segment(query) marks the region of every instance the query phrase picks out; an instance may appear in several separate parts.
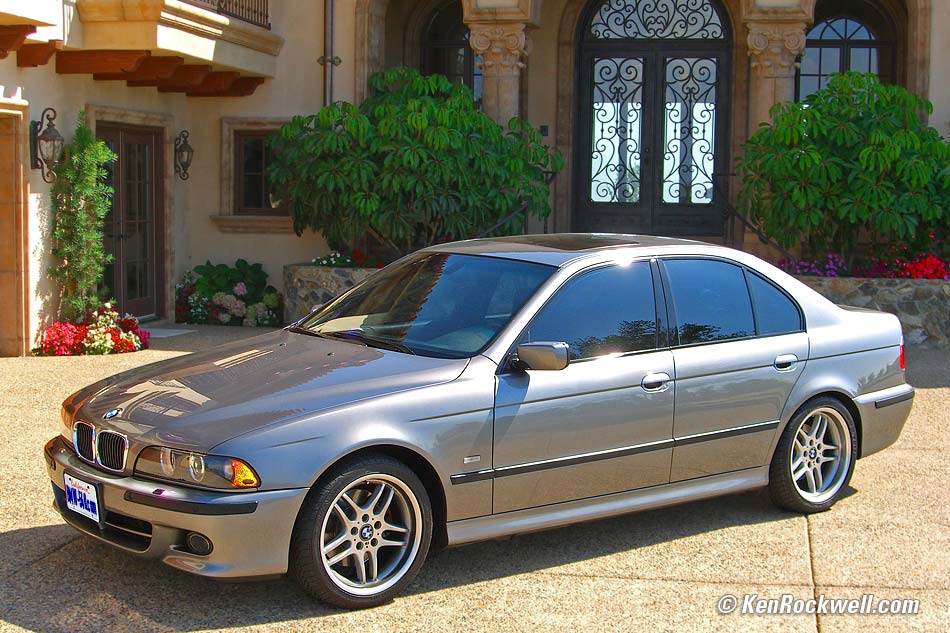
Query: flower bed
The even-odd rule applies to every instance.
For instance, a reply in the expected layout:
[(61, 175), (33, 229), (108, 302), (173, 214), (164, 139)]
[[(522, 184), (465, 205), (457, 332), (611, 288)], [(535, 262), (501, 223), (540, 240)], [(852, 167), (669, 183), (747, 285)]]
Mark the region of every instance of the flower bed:
[(214, 265), (209, 262), (185, 273), (181, 282), (176, 285), (176, 322), (185, 323), (245, 326), (278, 326), (282, 323), (283, 307), (283, 298), (275, 288), (267, 284), (267, 276), (260, 263), (250, 265), (244, 259), (238, 259), (234, 267), (221, 264)]
[(43, 331), (39, 347), (33, 352), (38, 355), (57, 356), (80, 355), (98, 355), (133, 352), (149, 347), (150, 333), (146, 330), (140, 328), (136, 318), (128, 314), (122, 318), (107, 302), (103, 306), (91, 312), (79, 322), (57, 321)]

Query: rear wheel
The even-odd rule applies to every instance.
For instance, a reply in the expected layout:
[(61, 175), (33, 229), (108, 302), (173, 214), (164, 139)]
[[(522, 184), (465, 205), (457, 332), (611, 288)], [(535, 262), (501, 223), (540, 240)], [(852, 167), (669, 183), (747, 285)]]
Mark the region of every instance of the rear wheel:
[(321, 600), (347, 608), (364, 608), (382, 604), (401, 592), (415, 577), (424, 561), (430, 545), (432, 529), (432, 512), (424, 486), (413, 471), (399, 461), (383, 455), (371, 455), (341, 464), (309, 494), (300, 513), (292, 538), (290, 568), (291, 574), (304, 589)]
[(839, 400), (829, 397), (820, 397), (810, 401), (794, 416), (785, 429), (776, 449), (770, 468), (770, 494), (774, 503), (789, 510), (807, 513), (827, 510), (841, 497), (853, 473), (857, 442), (855, 426), (850, 412)]

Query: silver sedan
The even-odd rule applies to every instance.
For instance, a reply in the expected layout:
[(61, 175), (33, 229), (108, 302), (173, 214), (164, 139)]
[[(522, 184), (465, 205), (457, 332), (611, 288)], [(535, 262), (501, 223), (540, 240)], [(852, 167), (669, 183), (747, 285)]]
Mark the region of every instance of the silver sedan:
[(768, 486), (774, 503), (797, 512), (826, 511), (845, 493), (856, 461), (895, 442), (911, 409), (914, 389), (905, 382), (902, 330), (895, 316), (834, 305), (785, 273), (749, 254), (698, 242), (641, 236), (564, 234), (467, 241), (429, 248), (401, 259), (285, 330), (130, 371), (91, 385), (64, 401), (61, 433), (44, 447), (56, 506), (70, 526), (114, 546), (198, 575), (228, 578), (290, 574), (316, 598), (354, 609), (387, 601), (409, 584), (433, 549)]

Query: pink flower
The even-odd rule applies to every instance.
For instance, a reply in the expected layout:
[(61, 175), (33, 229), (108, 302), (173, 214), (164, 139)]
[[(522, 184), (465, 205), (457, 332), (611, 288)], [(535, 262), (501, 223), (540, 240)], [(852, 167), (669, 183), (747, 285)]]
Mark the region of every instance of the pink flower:
[(233, 289), (233, 294), (236, 296), (244, 296), (247, 294), (247, 290), (246, 286), (244, 282), (238, 282)]

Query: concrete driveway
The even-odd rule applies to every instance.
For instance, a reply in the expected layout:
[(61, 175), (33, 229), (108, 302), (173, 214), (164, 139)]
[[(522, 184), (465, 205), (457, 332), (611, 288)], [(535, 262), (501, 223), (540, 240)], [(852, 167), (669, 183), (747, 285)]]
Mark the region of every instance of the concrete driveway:
[[(0, 630), (78, 631), (243, 629), (321, 631), (706, 630), (830, 630), (943, 631), (950, 627), (950, 352), (912, 349), (908, 352), (909, 380), (919, 389), (913, 413), (898, 444), (857, 464), (850, 495), (828, 512), (807, 518), (775, 509), (763, 493), (750, 493), (445, 551), (428, 562), (408, 594), (381, 608), (347, 613), (315, 603), (288, 581), (224, 584), (184, 574), (158, 564), (143, 562), (81, 536), (65, 525), (53, 509), (41, 448), (56, 432), (60, 400), (84, 384), (122, 370), (253, 333), (243, 328), (190, 327), (199, 332), (155, 341), (155, 350), (112, 357), (0, 359)], [(719, 615), (716, 608), (720, 596), (751, 594), (768, 598), (861, 597), (920, 599), (918, 616), (781, 616)]]

